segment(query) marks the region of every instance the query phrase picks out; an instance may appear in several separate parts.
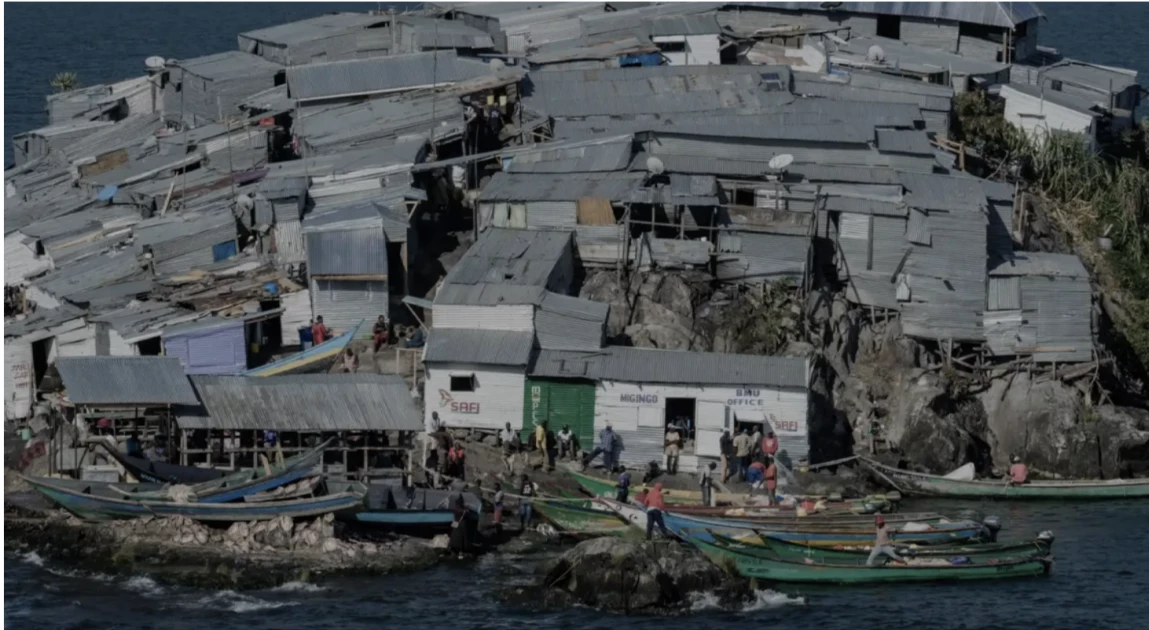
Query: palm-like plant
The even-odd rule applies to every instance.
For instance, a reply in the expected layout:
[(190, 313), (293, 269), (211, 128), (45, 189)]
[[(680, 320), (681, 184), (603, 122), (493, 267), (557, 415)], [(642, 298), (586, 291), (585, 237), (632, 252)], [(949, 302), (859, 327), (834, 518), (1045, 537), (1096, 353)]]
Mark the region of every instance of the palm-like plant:
[(78, 75), (73, 72), (59, 72), (51, 81), (51, 86), (59, 92), (67, 92), (76, 89), (79, 85)]

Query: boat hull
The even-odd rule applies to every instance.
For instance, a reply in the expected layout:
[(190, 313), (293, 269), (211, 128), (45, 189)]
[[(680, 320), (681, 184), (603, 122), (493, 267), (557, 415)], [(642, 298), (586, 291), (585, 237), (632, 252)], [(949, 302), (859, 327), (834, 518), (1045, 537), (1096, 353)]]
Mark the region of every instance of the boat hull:
[(849, 584), (952, 581), (999, 579), (1040, 576), (1049, 572), (1052, 562), (1047, 558), (1023, 558), (1007, 561), (988, 560), (982, 563), (958, 565), (923, 564), (919, 565), (890, 564), (868, 567), (863, 559), (854, 564), (824, 564), (771, 558), (768, 551), (755, 553), (752, 546), (737, 545), (727, 546), (691, 537), (689, 541), (718, 563), (733, 562), (739, 574), (744, 577), (779, 582), (798, 583)]
[(127, 455), (105, 445), (105, 450), (134, 477), (141, 482), (152, 483), (196, 484), (221, 478), (229, 474), (223, 471), (213, 469), (178, 465), (160, 462), (152, 462), (148, 460)]
[[(567, 473), (585, 490), (595, 497), (614, 499), (617, 495), (616, 482), (598, 478), (568, 470)], [(882, 510), (892, 509), (893, 505), (883, 497), (874, 497), (861, 500), (856, 499), (843, 502), (830, 504), (835, 511), (860, 514), (865, 512), (865, 504), (870, 503), (875, 504)], [(684, 490), (664, 490), (664, 498), (667, 504), (683, 504), (703, 510), (708, 509), (701, 505), (701, 492)], [(723, 503), (740, 503), (746, 501), (748, 495), (732, 493), (715, 493), (714, 500)], [(785, 508), (775, 508), (781, 511)]]
[(533, 510), (566, 533), (585, 535), (615, 535), (623, 533), (629, 529), (629, 525), (618, 518), (613, 512), (593, 509), (589, 500), (584, 502), (535, 500), (532, 505)]
[[(729, 536), (740, 541), (753, 543), (754, 536), (761, 535), (781, 540), (810, 546), (827, 547), (867, 544), (873, 543), (874, 535), (872, 528), (855, 528), (841, 529), (797, 527), (789, 528), (773, 528), (764, 525), (721, 519), (706, 519), (687, 517), (669, 512), (663, 514), (667, 527), (682, 535), (714, 540), (706, 531), (713, 530), (734, 532)], [(980, 539), (986, 536), (985, 528), (980, 524), (969, 521), (955, 523), (944, 523), (932, 525), (930, 530), (918, 532), (890, 531), (892, 542), (907, 544), (950, 544)]]
[(165, 517), (182, 516), (199, 521), (224, 522), (270, 520), (284, 515), (294, 518), (316, 516), (337, 511), (351, 509), (361, 504), (362, 496), (350, 492), (302, 499), (256, 503), (231, 503), (227, 504), (183, 503), (168, 501), (140, 501), (102, 496), (64, 487), (49, 480), (26, 478), (32, 486), (53, 502), (72, 513), (87, 520), (107, 520), (153, 516)]
[(968, 499), (995, 498), (1015, 500), (1111, 500), (1149, 497), (1149, 479), (1112, 480), (1102, 481), (1037, 481), (1019, 485), (1010, 485), (1003, 481), (969, 481), (949, 479), (939, 476), (900, 470), (872, 462), (866, 462), (892, 485), (910, 494), (935, 497)]
[[(981, 544), (932, 546), (918, 547), (907, 550), (899, 549), (899, 553), (915, 558), (945, 558), (966, 557), (978, 559), (982, 561), (993, 559), (997, 560), (1027, 557), (1043, 557), (1051, 554), (1051, 543), (1039, 540), (1025, 543), (985, 543)], [(872, 548), (868, 545), (859, 545), (849, 549), (806, 546), (784, 541), (768, 536), (759, 537), (768, 550), (781, 559), (802, 562), (808, 559), (818, 563), (852, 562), (867, 559)], [(715, 539), (722, 543), (722, 537), (714, 535)], [(726, 539), (731, 543), (742, 542), (732, 539)]]

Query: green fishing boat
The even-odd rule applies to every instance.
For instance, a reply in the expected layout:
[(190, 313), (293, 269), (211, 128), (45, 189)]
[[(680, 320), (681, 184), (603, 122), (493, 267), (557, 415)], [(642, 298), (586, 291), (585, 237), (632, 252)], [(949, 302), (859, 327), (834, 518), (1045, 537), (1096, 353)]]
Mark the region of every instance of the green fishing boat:
[[(616, 482), (587, 475), (570, 470), (564, 471), (575, 480), (584, 489), (593, 496), (614, 499), (617, 494)], [(836, 506), (847, 506), (845, 510), (860, 514), (866, 512), (867, 504), (874, 506), (880, 511), (887, 511), (893, 508), (894, 504), (882, 494), (862, 499), (851, 499), (830, 504)], [(664, 489), (664, 499), (667, 504), (691, 504), (701, 506), (701, 491)], [(714, 501), (727, 504), (744, 502), (748, 495), (733, 493), (715, 493)], [(633, 492), (641, 491), (641, 487), (637, 487)]]
[[(1053, 537), (1044, 533), (1033, 541), (931, 546), (913, 546), (895, 545), (899, 554), (911, 558), (946, 558), (965, 557), (981, 560), (1045, 556), (1051, 555)], [(866, 545), (843, 547), (816, 547), (789, 542), (763, 535), (760, 539), (766, 548), (780, 559), (804, 562), (808, 559), (818, 563), (836, 564), (842, 562), (848, 563), (867, 559), (872, 547)], [(711, 532), (716, 542), (731, 545), (742, 544), (744, 541)]]
[(964, 562), (959, 564), (945, 558), (917, 559), (904, 563), (894, 563), (869, 567), (864, 557), (853, 561), (837, 561), (833, 563), (819, 563), (809, 559), (802, 561), (786, 560), (763, 548), (739, 543), (723, 544), (715, 537), (708, 541), (692, 537), (687, 539), (720, 566), (732, 566), (743, 577), (780, 582), (843, 584), (998, 579), (1038, 576), (1049, 572), (1053, 561), (1047, 557), (1026, 557), (1002, 559), (966, 557)]
[(950, 479), (940, 476), (901, 470), (866, 460), (867, 464), (888, 484), (904, 492), (920, 495), (953, 498), (975, 498), (1089, 500), (1142, 498), (1149, 497), (1149, 479), (1126, 479), (1071, 481), (1032, 481), (1018, 485), (1010, 484), (1003, 480), (968, 480)]
[(548, 500), (540, 498), (533, 502), (533, 510), (566, 533), (577, 535), (621, 535), (627, 532), (629, 525), (617, 517), (614, 512), (592, 509), (590, 500), (584, 501)]

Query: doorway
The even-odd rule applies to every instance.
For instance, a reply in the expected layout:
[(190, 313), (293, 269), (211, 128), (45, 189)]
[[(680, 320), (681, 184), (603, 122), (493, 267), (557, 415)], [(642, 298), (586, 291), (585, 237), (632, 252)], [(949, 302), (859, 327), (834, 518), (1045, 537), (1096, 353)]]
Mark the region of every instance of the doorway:
[(668, 430), (671, 425), (679, 426), (683, 439), (683, 454), (694, 454), (693, 446), (696, 428), (696, 398), (665, 398), (665, 412), (664, 425)]
[(47, 371), (55, 340), (54, 336), (32, 342), (31, 346), (32, 352), (33, 374), (33, 393), (39, 390), (39, 386)]
[(900, 35), (901, 17), (894, 15), (878, 15), (876, 23), (876, 36), (892, 39), (900, 40)]
[(160, 336), (156, 336), (137, 342), (137, 353), (141, 356), (157, 356), (162, 354), (162, 344)]

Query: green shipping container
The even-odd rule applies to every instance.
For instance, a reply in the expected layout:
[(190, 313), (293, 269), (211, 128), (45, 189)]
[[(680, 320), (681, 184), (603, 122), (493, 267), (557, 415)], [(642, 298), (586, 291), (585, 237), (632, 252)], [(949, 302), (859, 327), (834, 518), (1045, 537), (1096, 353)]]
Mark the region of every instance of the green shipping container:
[(548, 421), (548, 427), (557, 433), (565, 423), (577, 437), (582, 448), (590, 451), (594, 443), (595, 386), (591, 383), (528, 379), (525, 388), (523, 431), (522, 435), (525, 444), (538, 424)]

